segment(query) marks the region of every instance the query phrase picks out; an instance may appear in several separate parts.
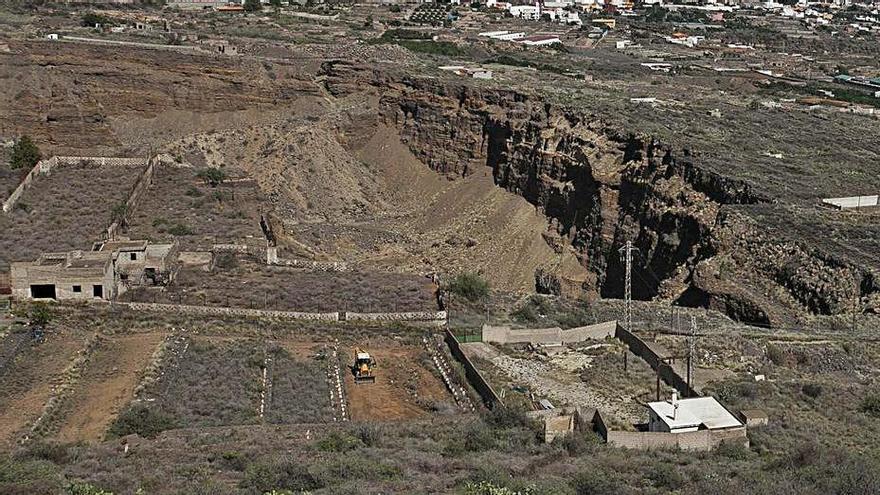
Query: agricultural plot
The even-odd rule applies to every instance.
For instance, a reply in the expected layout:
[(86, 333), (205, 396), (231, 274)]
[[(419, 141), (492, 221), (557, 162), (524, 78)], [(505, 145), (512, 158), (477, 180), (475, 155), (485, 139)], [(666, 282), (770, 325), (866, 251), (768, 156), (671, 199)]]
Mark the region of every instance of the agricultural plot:
[(183, 427), (249, 424), (258, 422), (264, 348), (254, 340), (224, 340), (194, 339), (185, 354), (173, 369), (169, 369), (157, 386), (157, 390), (153, 394), (157, 409), (171, 417), (178, 426)]
[(214, 244), (241, 243), (256, 240), (262, 242), (263, 236), (260, 226), (261, 194), (255, 181), (244, 179), (234, 179), (212, 188), (197, 177), (198, 171), (193, 168), (162, 165), (156, 169), (152, 184), (129, 219), (128, 235), (133, 238), (142, 238), (154, 241), (164, 241), (176, 238), (184, 250), (208, 249)]
[(63, 372), (74, 358), (85, 342), (85, 336), (66, 331), (48, 333), (43, 344), (25, 346), (5, 371), (0, 382), (0, 446), (12, 444), (23, 431), (40, 416), (44, 406), (51, 396), (55, 387), (60, 384)]
[(89, 441), (98, 441), (102, 439), (108, 427), (119, 412), (132, 398), (141, 375), (157, 345), (162, 342), (166, 334), (158, 333), (148, 333), (114, 338), (104, 343), (92, 356), (75, 391), (72, 395), (56, 435), (57, 439), (64, 442)]
[(0, 269), (10, 262), (36, 259), (42, 251), (61, 251), (77, 249), (90, 249), (93, 242), (101, 239), (101, 234), (113, 221), (113, 210), (125, 201), (144, 168), (139, 166), (104, 166), (90, 161), (77, 164), (62, 165), (52, 170), (51, 174), (39, 176), (24, 194), (9, 213), (0, 215)]
[(316, 423), (327, 422), (333, 415), (329, 398), (329, 388), (326, 370), (327, 358), (320, 345), (312, 352), (292, 352), (286, 348), (280, 347), (271, 350), (270, 379), (270, 392), (265, 414), (265, 421), (274, 424)]
[(415, 275), (374, 272), (307, 272), (281, 266), (269, 266), (242, 260), (235, 260), (225, 268), (217, 267), (209, 275), (197, 267), (182, 267), (174, 284), (162, 293), (134, 290), (123, 295), (125, 300), (144, 302), (158, 302), (280, 310), (320, 312), (336, 311), (377, 312), (415, 311), (431, 311), (437, 308), (430, 279)]
[(454, 400), (441, 380), (431, 370), (432, 363), (423, 348), (416, 346), (403, 346), (397, 343), (376, 341), (363, 343), (363, 349), (369, 352), (376, 361), (377, 365), (375, 369), (376, 379), (374, 383), (356, 384), (350, 368), (353, 363), (354, 347), (340, 347), (340, 357), (345, 368), (344, 383), (351, 419), (355, 421), (392, 421), (413, 419), (423, 417), (433, 412), (453, 412), (457, 410)]

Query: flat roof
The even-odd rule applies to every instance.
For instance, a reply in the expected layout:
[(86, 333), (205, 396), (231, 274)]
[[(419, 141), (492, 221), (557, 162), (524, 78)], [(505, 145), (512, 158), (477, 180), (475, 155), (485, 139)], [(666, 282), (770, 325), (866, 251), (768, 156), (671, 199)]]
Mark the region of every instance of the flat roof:
[(718, 429), (742, 426), (742, 423), (713, 397), (698, 397), (678, 400), (678, 410), (673, 420), (673, 407), (670, 401), (652, 402), (647, 404), (652, 411), (672, 429), (702, 425), (709, 429)]
[(100, 251), (114, 251), (143, 250), (148, 246), (148, 241), (144, 240), (119, 240), (115, 241), (108, 241), (103, 244)]

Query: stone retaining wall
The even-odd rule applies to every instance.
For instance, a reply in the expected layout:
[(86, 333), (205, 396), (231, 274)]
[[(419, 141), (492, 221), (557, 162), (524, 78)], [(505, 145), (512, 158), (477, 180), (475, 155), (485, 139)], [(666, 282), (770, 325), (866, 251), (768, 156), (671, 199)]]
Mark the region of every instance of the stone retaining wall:
[(341, 321), (339, 312), (321, 313), (315, 313), (237, 308), (153, 303), (127, 302), (114, 302), (113, 305), (122, 305), (134, 310), (152, 312), (171, 312), (185, 314), (212, 316), (233, 316), (276, 319), (285, 320), (332, 321)]
[(445, 311), (431, 312), (372, 313), (336, 312), (328, 312), (320, 313), (223, 307), (137, 302), (114, 302), (115, 305), (121, 305), (134, 310), (153, 312), (172, 312), (184, 314), (211, 316), (232, 316), (289, 320), (325, 321), (382, 322), (423, 322), (441, 326), (445, 324), (447, 315)]
[(365, 313), (347, 312), (341, 313), (341, 319), (347, 321), (395, 322), (427, 322), (435, 324), (438, 326), (445, 326), (447, 319), (447, 312), (443, 311), (429, 312), (409, 312), (387, 313)]

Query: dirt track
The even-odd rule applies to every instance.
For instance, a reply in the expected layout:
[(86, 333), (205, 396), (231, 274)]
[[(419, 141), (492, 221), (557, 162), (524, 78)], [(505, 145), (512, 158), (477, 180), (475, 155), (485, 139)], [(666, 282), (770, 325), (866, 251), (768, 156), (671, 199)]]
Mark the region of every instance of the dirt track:
[(18, 356), (15, 362), (0, 381), (0, 446), (13, 443), (16, 435), (39, 416), (61, 373), (74, 357), (83, 344), (83, 338), (67, 333), (49, 333), (44, 344), (34, 347), (25, 347)]
[(346, 354), (341, 356), (345, 370), (344, 382), (352, 421), (389, 421), (416, 418), (429, 414), (429, 407), (438, 402), (452, 400), (445, 387), (419, 360), (421, 349), (417, 347), (370, 347), (365, 349), (377, 360), (376, 383), (356, 385), (349, 367), (355, 348), (345, 348)]
[(135, 388), (157, 345), (165, 338), (166, 334), (160, 333), (150, 333), (114, 338), (99, 349), (89, 364), (72, 397), (69, 409), (62, 422), (56, 438), (64, 442), (85, 441), (98, 441), (102, 439), (107, 428), (122, 408), (132, 399)]

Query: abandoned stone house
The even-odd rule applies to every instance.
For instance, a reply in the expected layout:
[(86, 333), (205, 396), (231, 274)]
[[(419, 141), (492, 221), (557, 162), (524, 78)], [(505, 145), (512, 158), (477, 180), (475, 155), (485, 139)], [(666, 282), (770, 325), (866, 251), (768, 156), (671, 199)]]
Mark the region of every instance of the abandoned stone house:
[(91, 251), (75, 251), (55, 253), (44, 253), (34, 262), (15, 262), (11, 266), (12, 297), (19, 299), (48, 299), (52, 300), (93, 299), (110, 300), (125, 292), (129, 287), (147, 285), (162, 285), (170, 281), (173, 276), (178, 250), (177, 244), (151, 244), (147, 241), (116, 240), (97, 243)]

